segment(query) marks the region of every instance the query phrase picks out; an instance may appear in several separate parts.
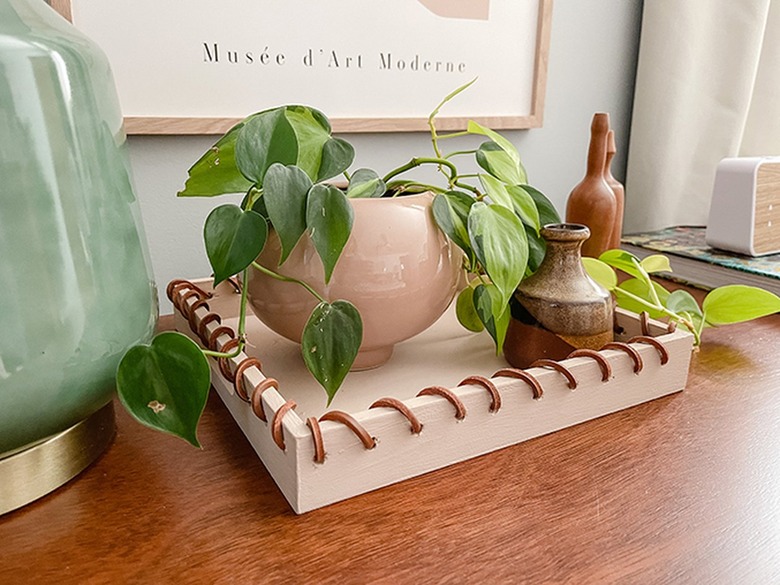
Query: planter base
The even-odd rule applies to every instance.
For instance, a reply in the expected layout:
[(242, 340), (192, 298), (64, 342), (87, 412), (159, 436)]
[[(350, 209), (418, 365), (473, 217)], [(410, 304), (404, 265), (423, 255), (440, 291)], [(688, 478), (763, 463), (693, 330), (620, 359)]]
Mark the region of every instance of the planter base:
[(389, 360), (393, 353), (394, 345), (359, 351), (350, 371), (361, 371), (370, 370), (382, 366)]
[(58, 434), (10, 454), (0, 455), (0, 515), (4, 514), (26, 505), (44, 496), (58, 488), (79, 474), (102, 454), (110, 444), (116, 430), (113, 403), (111, 401), (92, 415)]

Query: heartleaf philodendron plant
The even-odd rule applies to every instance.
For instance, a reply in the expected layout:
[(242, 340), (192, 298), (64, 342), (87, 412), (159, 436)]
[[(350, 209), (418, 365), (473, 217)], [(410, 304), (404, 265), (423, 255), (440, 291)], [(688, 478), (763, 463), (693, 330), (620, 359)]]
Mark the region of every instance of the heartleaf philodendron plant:
[[(253, 114), (231, 129), (193, 165), (181, 196), (209, 197), (225, 194), (245, 193), (241, 205), (222, 204), (207, 216), (203, 232), (207, 255), (213, 271), (215, 285), (237, 274), (244, 283), (250, 266), (271, 277), (301, 285), (319, 300), (302, 332), (302, 356), (309, 371), (325, 390), (330, 404), (355, 359), (362, 340), (362, 322), (358, 310), (347, 300), (327, 301), (306, 283), (279, 274), (274, 266), (262, 266), (257, 260), (271, 228), (277, 232), (281, 246), (280, 266), (304, 234), (309, 235), (322, 262), (327, 284), (350, 235), (354, 215), (348, 199), (359, 197), (391, 197), (426, 191), (434, 192), (433, 213), (437, 225), (464, 253), (464, 270), (475, 277), (457, 298), (457, 316), (465, 327), (474, 331), (486, 329), (500, 351), (509, 322), (509, 301), (521, 280), (539, 267), (546, 248), (539, 232), (541, 225), (561, 221), (553, 205), (542, 193), (527, 184), (527, 175), (515, 146), (501, 135), (470, 120), (465, 131), (439, 135), (434, 122), (441, 107), (472, 84), (473, 80), (445, 97), (428, 118), (434, 156), (414, 158), (383, 176), (368, 168), (348, 172), (355, 156), (352, 145), (332, 135), (330, 123), (321, 112), (306, 106), (288, 105)], [(203, 349), (185, 336), (171, 331), (157, 335), (150, 345), (131, 347), (119, 365), (116, 383), (120, 400), (135, 418), (148, 426), (179, 436), (197, 446), (196, 428), (211, 385), (207, 357), (235, 358), (246, 346), (246, 287), (242, 287), (237, 333), (238, 345), (231, 353)], [(400, 178), (404, 172), (425, 165), (435, 165), (444, 177), (443, 187)], [(486, 138), (476, 149), (442, 153), (441, 142), (461, 135)], [(466, 174), (459, 172), (455, 158), (472, 155), (482, 172)], [(342, 175), (348, 181), (344, 189), (328, 182)], [(304, 350), (315, 345), (321, 350), (314, 352)]]
[[(647, 312), (651, 318), (664, 318), (686, 327), (694, 336), (694, 345), (698, 347), (701, 343), (702, 332), (706, 328), (748, 321), (780, 311), (780, 298), (775, 294), (760, 288), (742, 285), (728, 285), (715, 288), (708, 293), (700, 305), (690, 293), (684, 290), (669, 291), (649, 276), (661, 272), (672, 272), (669, 259), (661, 254), (651, 255), (641, 260), (631, 253), (617, 249), (605, 251), (598, 259), (582, 258), (588, 274), (605, 288), (613, 293), (618, 306), (636, 313)], [(629, 279), (618, 283), (616, 269), (628, 275)]]

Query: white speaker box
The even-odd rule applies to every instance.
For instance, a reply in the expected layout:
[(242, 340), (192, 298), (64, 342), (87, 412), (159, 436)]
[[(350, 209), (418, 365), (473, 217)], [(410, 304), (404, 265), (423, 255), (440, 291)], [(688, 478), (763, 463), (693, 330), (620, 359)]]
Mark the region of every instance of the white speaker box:
[(707, 244), (713, 247), (752, 256), (760, 256), (780, 252), (780, 157), (739, 157), (724, 159), (718, 164), (706, 234)]

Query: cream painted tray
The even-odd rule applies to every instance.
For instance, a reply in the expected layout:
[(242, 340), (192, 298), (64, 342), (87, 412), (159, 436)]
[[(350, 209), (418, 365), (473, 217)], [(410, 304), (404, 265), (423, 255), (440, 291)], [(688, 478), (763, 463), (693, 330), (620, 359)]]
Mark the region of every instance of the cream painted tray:
[[(667, 325), (620, 311), (617, 324), (624, 330), (616, 347), (521, 371), (508, 369), (485, 334), (470, 334), (461, 328), (450, 311), (427, 331), (397, 346), (389, 363), (373, 371), (351, 373), (329, 408), (324, 392), (305, 370), (298, 345), (275, 335), (250, 314), (247, 319), (248, 342), (245, 352), (231, 360), (212, 360), (212, 384), (296, 513), (302, 513), (415, 476), (682, 390), (686, 383), (694, 336), (684, 331), (669, 331)], [(212, 291), (207, 280), (176, 281), (169, 284), (168, 293), (177, 308), (176, 327), (200, 342), (229, 348), (236, 328), (239, 294), (227, 283)]]

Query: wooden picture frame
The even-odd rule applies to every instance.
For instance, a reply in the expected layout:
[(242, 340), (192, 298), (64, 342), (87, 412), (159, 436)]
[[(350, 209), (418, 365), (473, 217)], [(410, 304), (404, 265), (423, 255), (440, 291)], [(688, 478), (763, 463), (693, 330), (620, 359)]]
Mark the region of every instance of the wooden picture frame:
[[(307, 56), (312, 57), (318, 45), (306, 45), (308, 37), (283, 37), (282, 41), (301, 40), (295, 61), (292, 52), (255, 52), (227, 51), (210, 38), (208, 42), (199, 36), (201, 63), (193, 63), (195, 41), (189, 42), (187, 67), (178, 67), (182, 61), (169, 56), (165, 43), (175, 46), (188, 32), (194, 40), (199, 32), (190, 33), (190, 29), (203, 28), (205, 19), (191, 16), (193, 22), (180, 22), (182, 15), (175, 15), (177, 35), (171, 36), (169, 29), (139, 30), (145, 28), (144, 4), (117, 5), (96, 0), (50, 0), (52, 7), (82, 30), (106, 52), (111, 63), (125, 116), (125, 128), (128, 134), (152, 135), (221, 134), (245, 116), (260, 109), (282, 103), (305, 102), (322, 109), (330, 116), (335, 132), (407, 132), (428, 130), (427, 113), (442, 96), (471, 78), (482, 76), (477, 84), (451, 104), (437, 120), (437, 128), (450, 131), (464, 129), (469, 119), (498, 130), (542, 127), (553, 0), (406, 0), (404, 6), (413, 5), (419, 13), (422, 5), (426, 16), (434, 15), (436, 25), (452, 27), (451, 38), (456, 34), (459, 42), (449, 44), (470, 56), (487, 42), (467, 33), (474, 30), (487, 31), (492, 27), (501, 26), (504, 33), (499, 41), (503, 50), (489, 53), (485, 48), (476, 67), (466, 66), (466, 61), (443, 61), (442, 69), (452, 74), (445, 81), (442, 74), (433, 83), (430, 77), (415, 87), (413, 82), (399, 86), (391, 82), (385, 87), (370, 79), (340, 86), (344, 71), (339, 71), (321, 85), (333, 93), (337, 90), (342, 94), (332, 100), (338, 110), (345, 100), (353, 99), (352, 107), (373, 103), (376, 96), (386, 93), (385, 99), (388, 109), (394, 109), (396, 101), (413, 100), (418, 108), (424, 103), (429, 110), (408, 115), (403, 112), (368, 111), (364, 112), (336, 111), (326, 102), (300, 99), (294, 89), (300, 89), (301, 96), (313, 91), (310, 83), (301, 72)], [(233, 106), (244, 91), (225, 91), (219, 96), (220, 104), (196, 104), (200, 100), (188, 100), (186, 91), (182, 90), (186, 98), (178, 102), (187, 106), (150, 106), (146, 102), (156, 99), (164, 100), (194, 78), (191, 67), (200, 66), (204, 70), (203, 62), (222, 58), (220, 76), (227, 68), (225, 54), (257, 63), (265, 56), (267, 66), (281, 54), (282, 62), (277, 71), (288, 65), (283, 83), (266, 84), (275, 88), (291, 86), (289, 93), (295, 97), (244, 107), (240, 113), (216, 111)], [(424, 66), (434, 67), (438, 61), (423, 60), (418, 52), (414, 58), (391, 61), (391, 54), (377, 49), (384, 40), (377, 39), (366, 35), (365, 43), (376, 43), (369, 55), (379, 62), (379, 68), (396, 69), (393, 73), (398, 79), (402, 72), (397, 70), (403, 65), (407, 79), (412, 79), (411, 71), (416, 65), (421, 73)], [(535, 22), (523, 21), (528, 30), (507, 29), (506, 18), (493, 18), (501, 24), (492, 23), (487, 11), (492, 1), (495, 13), (518, 10), (521, 5), (527, 14), (536, 14)], [(517, 42), (519, 37), (532, 54), (507, 55), (503, 48)], [(161, 59), (144, 59), (140, 50), (149, 45), (158, 47)], [(202, 81), (205, 87), (225, 87), (210, 79), (216, 67), (216, 61)], [(479, 67), (481, 63), (492, 63), (493, 56), (499, 54), (505, 65)], [(248, 0), (233, 0), (220, 6), (224, 12)], [(240, 36), (232, 34), (232, 30), (220, 37), (225, 45)], [(435, 40), (425, 39), (429, 43), (437, 43), (428, 51), (432, 56), (441, 44), (438, 35)], [(525, 70), (522, 80), (512, 78), (510, 69)], [(253, 0), (252, 5), (246, 4), (238, 11), (257, 10), (258, 0)], [(240, 75), (232, 75), (240, 84), (250, 68), (245, 68)], [(321, 20), (311, 25), (311, 31), (322, 32)], [(266, 10), (261, 13), (264, 20), (277, 17)], [(143, 105), (136, 105), (131, 94), (142, 97)], [(517, 97), (506, 89), (517, 84)], [(133, 64), (134, 54), (144, 65)], [(131, 72), (126, 66), (127, 62), (138, 69)], [(337, 56), (334, 48), (328, 67)], [(409, 96), (404, 94), (419, 91), (421, 95)], [(190, 91), (191, 94), (205, 95), (203, 91)], [(127, 43), (137, 43), (139, 38), (144, 39), (140, 46)], [(474, 45), (465, 49), (459, 45), (469, 43)], [(513, 59), (522, 66), (512, 67)], [(362, 75), (380, 75), (373, 71)], [(364, 95), (372, 95), (371, 101), (365, 99)], [(155, 24), (162, 18), (156, 15)], [(365, 10), (382, 10), (370, 7)], [(335, 38), (350, 37), (346, 34)], [(271, 42), (261, 44), (270, 47)], [(424, 76), (419, 72), (417, 80)], [(272, 70), (265, 67), (264, 73)]]

